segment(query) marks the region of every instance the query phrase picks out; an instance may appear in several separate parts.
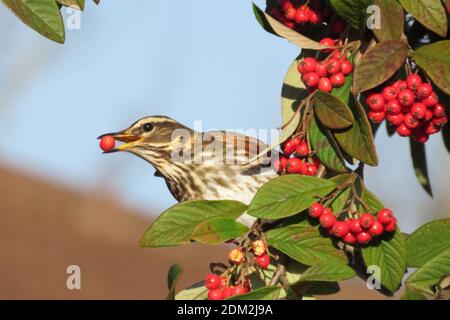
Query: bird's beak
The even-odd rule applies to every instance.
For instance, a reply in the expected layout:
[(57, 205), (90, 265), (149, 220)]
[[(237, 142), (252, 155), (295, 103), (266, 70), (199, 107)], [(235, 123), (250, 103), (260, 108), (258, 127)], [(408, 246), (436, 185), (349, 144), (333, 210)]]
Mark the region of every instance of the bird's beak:
[(98, 139), (100, 139), (105, 136), (112, 136), (117, 141), (123, 142), (125, 143), (121, 145), (104, 152), (105, 153), (111, 153), (120, 151), (124, 151), (131, 148), (136, 145), (136, 143), (142, 140), (143, 139), (139, 136), (132, 134), (128, 133), (125, 131), (119, 131), (121, 132), (111, 133), (107, 133), (99, 136)]

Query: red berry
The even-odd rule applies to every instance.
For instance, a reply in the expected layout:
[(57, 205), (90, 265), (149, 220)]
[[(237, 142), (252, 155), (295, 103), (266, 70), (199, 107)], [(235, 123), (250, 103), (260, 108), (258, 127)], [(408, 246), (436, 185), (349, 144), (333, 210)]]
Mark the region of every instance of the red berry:
[(337, 19), (332, 26), (332, 32), (336, 34), (340, 34), (344, 32), (346, 27), (346, 23), (342, 20), (341, 19)]
[(223, 300), (223, 291), (220, 289), (215, 289), (213, 290), (209, 290), (208, 293), (208, 300)]
[(429, 123), (425, 126), (424, 131), (426, 134), (431, 135), (436, 133), (440, 131), (440, 127), (435, 126), (432, 122), (430, 123)]
[(401, 136), (406, 137), (411, 135), (412, 131), (408, 128), (406, 127), (404, 123), (402, 123), (397, 127), (396, 132)]
[(311, 57), (305, 57), (300, 63), (302, 66), (302, 70), (304, 70), (304, 73), (313, 72), (315, 71), (315, 68), (317, 64), (317, 60)]
[(292, 158), (288, 159), (286, 170), (289, 174), (298, 174), (302, 173), (302, 165), (303, 167), (302, 160), (298, 158), (293, 157), (295, 158)]
[(262, 269), (266, 269), (269, 266), (270, 262), (270, 257), (266, 254), (262, 254), (264, 255), (258, 256), (256, 258), (256, 262)]
[(439, 99), (436, 93), (434, 92), (432, 92), (429, 96), (421, 100), (421, 101), (424, 105), (428, 107), (432, 107), (436, 105), (439, 101)]
[(220, 281), (219, 288), (223, 289), (227, 287), (228, 281), (226, 277), (222, 276), (221, 278), (220, 276)]
[(317, 63), (315, 69), (315, 73), (319, 75), (321, 77), (326, 77), (328, 74), (326, 67), (326, 62), (322, 61), (321, 61)]
[(274, 163), (274, 167), (277, 172), (282, 172), (286, 170), (287, 162), (288, 162), (288, 158), (281, 156), (280, 158), (275, 160)]
[(307, 145), (306, 141), (302, 141), (296, 148), (296, 155), (299, 157), (305, 157), (309, 154), (308, 143)]
[(356, 241), (356, 237), (351, 233), (346, 233), (348, 234), (343, 237), (343, 241), (348, 244), (354, 244)]
[(397, 226), (397, 221), (395, 217), (392, 221), (384, 227), (384, 231), (389, 232), (394, 232), (396, 230)]
[(386, 120), (392, 125), (396, 127), (400, 126), (403, 123), (404, 117), (402, 113), (398, 113), (400, 114), (389, 114), (386, 116)]
[(385, 101), (390, 101), (396, 99), (398, 93), (396, 88), (392, 86), (388, 86), (384, 88), (382, 92), (382, 95)]
[(442, 127), (448, 122), (448, 118), (445, 116), (441, 116), (443, 117), (436, 117), (432, 119), (432, 123), (436, 126), (438, 127)]
[(381, 209), (377, 214), (377, 220), (381, 223), (385, 225), (385, 224), (389, 224), (394, 218), (394, 216), (391, 210), (387, 208), (383, 208), (385, 209)]
[(211, 290), (219, 288), (221, 281), (220, 277), (214, 274), (209, 274), (205, 277), (204, 284), (206, 288)]
[(244, 287), (240, 285), (238, 285), (231, 288), (231, 296), (234, 296), (243, 294), (247, 293), (247, 289)]
[(419, 98), (422, 99), (426, 98), (426, 97), (430, 96), (433, 91), (433, 90), (432, 86), (428, 83), (422, 83), (417, 89), (417, 93), (416, 93)]
[(299, 10), (296, 11), (295, 20), (295, 22), (299, 24), (308, 22), (310, 19), (310, 15), (307, 11), (299, 9)]
[(318, 86), (320, 78), (319, 75), (314, 72), (311, 72), (307, 73), (302, 76), (302, 80), (306, 85), (307, 86), (311, 88), (314, 88)]
[(286, 26), (291, 29), (294, 29), (295, 27), (295, 23), (293, 21), (287, 20), (283, 15), (282, 19), (282, 23)]
[(369, 107), (372, 111), (380, 112), (384, 111), (385, 103), (385, 102), (381, 94), (378, 94), (374, 93), (376, 94), (372, 94), (367, 98), (366, 102)]
[(229, 287), (225, 287), (223, 290), (223, 296), (222, 294), (223, 299), (225, 299), (231, 296), (231, 290), (233, 290)]
[(365, 229), (369, 229), (372, 225), (375, 220), (375, 219), (372, 214), (367, 213), (365, 213), (361, 215), (359, 219), (361, 226)]
[(434, 106), (433, 115), (436, 117), (442, 117), (446, 115), (445, 111), (445, 107), (442, 103), (438, 103)]
[(402, 108), (398, 100), (394, 99), (394, 100), (387, 101), (389, 102), (385, 105), (385, 112), (389, 114), (397, 114), (401, 113), (402, 109)]
[(368, 232), (362, 232), (358, 234), (357, 233), (356, 239), (358, 243), (362, 244), (366, 244), (371, 241), (372, 237)]
[(295, 150), (297, 146), (301, 141), (297, 136), (296, 138), (290, 139), (284, 142), (282, 146), (282, 149), (285, 155), (290, 155), (295, 152)]
[(297, 10), (296, 9), (292, 7), (293, 8), (289, 8), (285, 10), (285, 18), (289, 20), (294, 20), (296, 16), (297, 12)]
[(349, 231), (349, 226), (344, 222), (340, 221), (336, 221), (332, 228), (332, 232), (334, 236), (341, 238), (348, 234), (350, 230)]
[(317, 202), (318, 203), (314, 203), (309, 209), (309, 216), (311, 216), (313, 218), (319, 218), (324, 212), (324, 208), (322, 204)]
[(382, 110), (381, 112), (369, 111), (368, 114), (369, 119), (376, 123), (381, 123), (383, 121), (385, 117), (385, 114)]
[(413, 131), (413, 136), (414, 140), (420, 143), (424, 143), (428, 141), (429, 137), (429, 134), (425, 133), (423, 130), (419, 130), (414, 132)]
[(327, 229), (333, 227), (336, 221), (336, 218), (333, 213), (329, 212), (325, 212), (320, 216), (319, 221), (322, 227)]
[(397, 80), (393, 85), (397, 90), (399, 92), (408, 88), (407, 87), (406, 81), (402, 80)]
[(424, 119), (426, 115), (427, 108), (424, 104), (420, 103), (414, 103), (411, 108), (411, 113), (413, 116), (415, 118), (419, 120), (422, 119)]
[(414, 129), (418, 127), (420, 123), (419, 122), (411, 113), (407, 113), (409, 114), (404, 115), (404, 123), (406, 127), (410, 129)]
[(322, 17), (320, 13), (320, 12), (312, 10), (309, 13), (309, 21), (313, 24), (318, 24), (322, 22)]
[(363, 230), (360, 222), (359, 219), (350, 219), (349, 226), (350, 232), (351, 232), (355, 234), (361, 233)]
[(344, 75), (348, 75), (353, 72), (353, 67), (351, 62), (347, 60), (343, 60), (341, 64), (341, 71)]
[(372, 225), (368, 230), (371, 236), (379, 236), (383, 233), (384, 229), (383, 225), (378, 221), (374, 221)]
[[(335, 46), (335, 41), (333, 39), (329, 38), (323, 38), (319, 43), (320, 45), (325, 46)], [(323, 49), (322, 52), (328, 53), (326, 52), (330, 52), (334, 49), (326, 48), (328, 49)]]
[(406, 89), (399, 92), (397, 98), (402, 106), (411, 106), (414, 102), (414, 94), (411, 90), (407, 89)]
[(421, 84), (422, 82), (422, 80), (420, 76), (416, 74), (412, 74), (408, 76), (406, 80), (407, 87), (411, 90), (416, 91)]
[(432, 120), (433, 116), (433, 112), (429, 110), (427, 110), (425, 114), (425, 118), (422, 120), (425, 122), (430, 122)]
[(305, 174), (309, 176), (315, 176), (317, 172), (318, 168), (315, 164), (306, 163), (306, 172)]
[(340, 87), (345, 84), (345, 75), (342, 73), (338, 73), (331, 76), (330, 79), (332, 86), (337, 88)]
[(109, 151), (115, 147), (115, 141), (114, 137), (108, 135), (102, 137), (99, 144), (101, 149), (105, 152)]
[(318, 89), (321, 91), (327, 92), (331, 92), (332, 90), (332, 86), (331, 82), (329, 78), (324, 77), (322, 78), (321, 78), (318, 85)]
[(338, 59), (332, 58), (327, 61), (326, 66), (327, 72), (331, 75), (337, 74), (341, 72), (341, 63)]
[(346, 57), (344, 56), (340, 50), (338, 50), (334, 51), (331, 55), (331, 58), (336, 59), (337, 59), (342, 62), (341, 60), (346, 59)]
[(294, 8), (294, 6), (292, 2), (288, 0), (282, 0), (280, 5), (281, 5), (282, 10), (284, 10), (284, 11), (290, 8)]

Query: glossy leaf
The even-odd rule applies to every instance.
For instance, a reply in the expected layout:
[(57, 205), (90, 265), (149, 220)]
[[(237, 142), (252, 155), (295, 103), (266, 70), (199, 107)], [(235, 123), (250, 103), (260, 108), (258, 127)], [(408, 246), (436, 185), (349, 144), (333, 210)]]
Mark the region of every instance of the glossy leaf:
[(354, 74), (353, 91), (357, 93), (371, 89), (381, 84), (391, 77), (404, 63), (408, 55), (408, 47), (406, 43), (400, 41), (388, 40), (377, 44), (365, 54), (355, 68)]
[(380, 9), (381, 14), (380, 19), (380, 29), (373, 29), (374, 34), (380, 42), (390, 40), (401, 40), (403, 32), (404, 24), (404, 11), (401, 5), (397, 1), (387, 0), (375, 0), (375, 3)]
[(444, 220), (438, 220), (430, 222), (422, 226), (411, 234), (406, 241), (407, 255), (407, 263), (408, 267), (422, 267), (425, 263), (446, 250), (450, 247), (450, 219), (446, 219)]
[(225, 217), (235, 219), (245, 212), (247, 206), (237, 201), (222, 200), (212, 201), (202, 201), (190, 201), (182, 202), (166, 210), (157, 218), (146, 232), (141, 240), (140, 245), (144, 247), (152, 247), (171, 246), (190, 243), (192, 233), (198, 224), (213, 217)]
[(441, 0), (399, 0), (403, 7), (416, 19), (423, 25), (428, 29), (443, 37), (447, 36), (447, 18), (444, 6), (442, 5)]
[(373, 4), (375, 2), (372, 0), (330, 0), (330, 3), (338, 15), (351, 25), (355, 29), (363, 32), (366, 26), (366, 21), (368, 16), (367, 9), (368, 6)]
[(335, 182), (319, 178), (300, 175), (286, 175), (274, 179), (265, 184), (258, 190), (249, 207), (247, 213), (255, 217), (267, 219), (277, 219), (292, 216), (308, 208), (317, 200), (317, 196), (324, 196), (333, 190), (336, 186)]
[(309, 140), (311, 144), (312, 149), (316, 152), (316, 156), (320, 159), (321, 163), (331, 170), (338, 172), (345, 172), (348, 170), (345, 165), (342, 155), (337, 144), (329, 130), (325, 128), (313, 117), (312, 117), (309, 130)]
[(15, 15), (27, 25), (44, 36), (58, 43), (64, 43), (65, 37), (65, 32), (62, 17), (58, 6), (55, 0), (2, 0), (3, 3), (15, 13)]
[(284, 25), (260, 9), (257, 5), (253, 3), (254, 13), (258, 21), (263, 28), (267, 31), (275, 34), (286, 39), (301, 49), (305, 49), (322, 50), (324, 47), (317, 42), (306, 37), (300, 34)]
[(166, 300), (174, 300), (175, 298), (175, 292), (176, 284), (179, 278), (183, 272), (183, 268), (179, 265), (175, 264), (170, 267), (168, 274), (168, 286), (169, 292), (167, 297)]
[(429, 175), (428, 176), (428, 171), (426, 158), (425, 145), (417, 142), (410, 138), (410, 147), (411, 155), (413, 163), (414, 170), (418, 181), (427, 193), (432, 197), (432, 192)]
[(320, 263), (327, 263), (334, 262), (342, 264), (347, 264), (348, 260), (344, 252), (336, 248), (333, 244), (332, 240), (321, 235), (317, 227), (314, 227), (300, 224), (298, 225), (293, 225), (271, 230), (266, 233), (266, 240), (269, 245), (281, 251), (293, 259), (303, 264), (311, 266)]
[(257, 289), (245, 294), (234, 296), (232, 296), (225, 300), (277, 300), (280, 296), (281, 292), (283, 291), (283, 287), (272, 286), (270, 287), (265, 287)]
[(369, 165), (374, 166), (378, 165), (378, 157), (376, 151), (371, 127), (365, 111), (358, 101), (354, 97), (350, 97), (350, 107), (353, 113), (353, 116), (355, 120), (351, 128), (334, 132), (334, 135), (338, 143), (348, 155), (361, 161)]
[[(433, 288), (440, 283), (442, 279), (450, 274), (450, 248), (448, 248), (430, 260), (429, 260), (409, 277), (405, 283), (405, 293), (402, 299), (421, 299), (421, 296), (430, 297), (435, 297), (436, 295)], [(410, 292), (414, 292), (414, 295)]]
[(450, 95), (450, 40), (444, 40), (423, 46), (415, 51), (413, 55), (413, 58), (420, 68), (424, 70), (427, 75), (431, 78), (436, 85), (448, 95)]
[(186, 289), (181, 291), (175, 296), (175, 300), (203, 300), (207, 299), (208, 289), (203, 285), (204, 283), (205, 282), (202, 281), (198, 282)]
[(315, 95), (314, 100), (314, 112), (322, 124), (328, 128), (333, 129), (343, 129), (352, 126), (354, 119), (353, 115), (349, 107), (341, 100), (337, 97), (331, 94), (322, 91), (318, 91)]
[(246, 226), (230, 218), (219, 216), (208, 219), (197, 225), (192, 233), (191, 239), (201, 243), (208, 244), (217, 244), (222, 243), (228, 240), (233, 239), (240, 237), (244, 234), (249, 230)]
[(299, 106), (301, 102), (308, 94), (305, 85), (301, 80), (301, 76), (297, 69), (297, 65), (301, 59), (301, 55), (292, 62), (287, 71), (283, 83), (281, 96), (282, 112), (282, 124), (287, 123), (292, 117)]
[(80, 10), (84, 10), (85, 0), (56, 0), (59, 4), (76, 9)]
[(300, 281), (330, 281), (332, 282), (337, 281), (341, 281), (350, 279), (356, 276), (355, 272), (352, 268), (347, 265), (340, 263), (329, 262), (325, 263), (319, 263), (312, 266), (307, 269), (302, 275)]
[(400, 284), (406, 269), (406, 249), (404, 240), (399, 230), (397, 230), (394, 234), (384, 233), (377, 242), (376, 240), (368, 246), (362, 249), (362, 255), (366, 266), (374, 265), (380, 267), (381, 277), (381, 283), (385, 288), (391, 292), (395, 292), (398, 288)]

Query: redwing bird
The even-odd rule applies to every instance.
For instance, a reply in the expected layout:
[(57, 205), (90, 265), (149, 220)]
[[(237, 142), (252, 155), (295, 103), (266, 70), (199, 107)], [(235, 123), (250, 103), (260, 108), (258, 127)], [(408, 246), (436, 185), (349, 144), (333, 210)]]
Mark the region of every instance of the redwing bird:
[(249, 163), (260, 152), (266, 148), (265, 144), (254, 138), (240, 134), (224, 131), (197, 132), (166, 116), (150, 116), (137, 121), (125, 130), (100, 136), (110, 135), (123, 144), (104, 153), (123, 151), (132, 153), (149, 162), (156, 170), (155, 175), (164, 178), (170, 191), (177, 201), (198, 200), (236, 200), (248, 204), (256, 192), (264, 183), (278, 176), (277, 172), (271, 166), (271, 158), (278, 156), (275, 151), (264, 155), (256, 160)]

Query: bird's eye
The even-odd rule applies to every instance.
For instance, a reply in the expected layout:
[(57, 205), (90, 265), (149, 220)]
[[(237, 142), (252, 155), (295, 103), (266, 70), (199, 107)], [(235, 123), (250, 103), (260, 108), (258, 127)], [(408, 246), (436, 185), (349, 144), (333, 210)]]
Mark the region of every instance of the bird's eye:
[(149, 123), (146, 123), (142, 126), (143, 130), (143, 131), (148, 132), (150, 132), (153, 128), (154, 127), (153, 124)]

